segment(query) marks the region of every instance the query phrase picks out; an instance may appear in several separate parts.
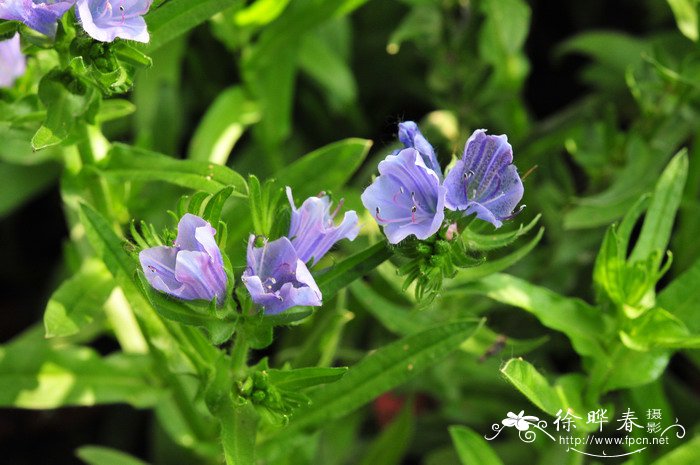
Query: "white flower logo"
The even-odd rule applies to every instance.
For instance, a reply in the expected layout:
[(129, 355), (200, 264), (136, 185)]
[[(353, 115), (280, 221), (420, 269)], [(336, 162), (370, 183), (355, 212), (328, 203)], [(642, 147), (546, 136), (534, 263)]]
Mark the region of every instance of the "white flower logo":
[(539, 421), (539, 418), (534, 416), (524, 416), (524, 409), (517, 414), (517, 415), (512, 412), (507, 412), (507, 418), (502, 420), (502, 424), (507, 427), (511, 427), (515, 426), (519, 431), (526, 431), (530, 428), (531, 423)]

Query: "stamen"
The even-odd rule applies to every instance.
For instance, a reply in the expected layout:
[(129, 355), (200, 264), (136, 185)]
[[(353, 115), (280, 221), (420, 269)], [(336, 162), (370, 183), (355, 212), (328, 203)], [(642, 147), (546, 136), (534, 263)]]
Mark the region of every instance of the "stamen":
[(533, 165), (521, 178), (522, 182), (523, 181), (536, 170), (538, 169), (538, 165)]
[[(332, 214), (331, 215), (331, 219), (334, 219), (341, 209), (344, 204), (344, 198), (341, 198), (336, 208)], [(331, 224), (332, 226), (332, 221)]]
[(508, 220), (512, 219), (521, 213), (526, 207), (526, 205), (525, 204), (521, 204), (517, 211), (515, 211), (508, 216), (502, 219), (504, 220)]

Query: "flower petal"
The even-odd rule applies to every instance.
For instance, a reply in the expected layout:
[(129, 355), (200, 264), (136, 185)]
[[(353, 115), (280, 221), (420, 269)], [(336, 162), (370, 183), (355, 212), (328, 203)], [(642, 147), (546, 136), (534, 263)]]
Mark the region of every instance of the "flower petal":
[(173, 247), (161, 246), (143, 250), (139, 254), (139, 260), (146, 278), (151, 285), (157, 290), (180, 298), (189, 300), (197, 298), (197, 293), (193, 288), (177, 280), (175, 274), (176, 262), (178, 251), (179, 250)]

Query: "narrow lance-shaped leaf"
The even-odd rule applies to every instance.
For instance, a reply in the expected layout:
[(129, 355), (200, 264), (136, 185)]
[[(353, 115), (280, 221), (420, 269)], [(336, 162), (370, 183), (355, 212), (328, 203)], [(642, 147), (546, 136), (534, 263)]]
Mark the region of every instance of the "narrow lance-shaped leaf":
[(371, 353), (355, 366), (338, 382), (324, 386), (311, 395), (311, 405), (296, 412), (290, 426), (285, 430), (285, 434), (302, 429), (314, 427), (325, 423), (333, 419), (342, 417), (370, 401), (380, 394), (395, 388), (456, 350), (460, 344), (470, 337), (479, 326), (478, 321), (460, 321), (437, 326), (396, 341)]

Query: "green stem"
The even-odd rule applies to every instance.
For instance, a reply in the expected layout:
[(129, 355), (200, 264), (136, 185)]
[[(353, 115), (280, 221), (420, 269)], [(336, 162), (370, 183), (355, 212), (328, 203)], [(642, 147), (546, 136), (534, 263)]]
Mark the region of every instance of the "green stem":
[(231, 369), (235, 379), (241, 379), (245, 373), (247, 366), (249, 348), (249, 344), (246, 336), (244, 332), (238, 332), (235, 342), (231, 351)]
[[(106, 147), (104, 139), (98, 128), (82, 125), (79, 131), (79, 140), (76, 145), (79, 153), (83, 168), (95, 165), (98, 161), (104, 157)], [(114, 218), (109, 187), (105, 178), (94, 173), (89, 174), (96, 179), (88, 180), (89, 186), (89, 190), (96, 208), (100, 212), (108, 218), (113, 220)]]

